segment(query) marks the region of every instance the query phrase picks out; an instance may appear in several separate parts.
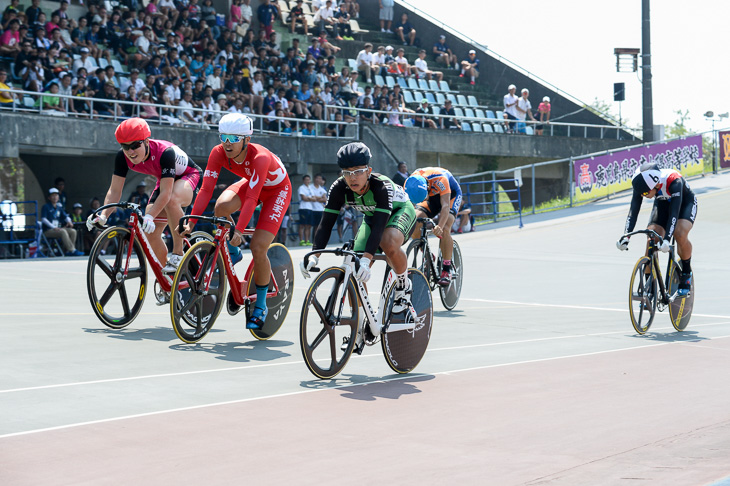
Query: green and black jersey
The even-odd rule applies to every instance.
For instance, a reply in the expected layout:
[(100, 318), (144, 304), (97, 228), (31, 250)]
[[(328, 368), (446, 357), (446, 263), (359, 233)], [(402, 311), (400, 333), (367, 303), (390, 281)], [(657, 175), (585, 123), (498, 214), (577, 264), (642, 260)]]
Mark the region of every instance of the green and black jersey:
[(415, 211), (405, 192), (404, 188), (395, 184), (387, 177), (377, 173), (372, 173), (369, 178), (369, 189), (362, 195), (354, 193), (348, 186), (343, 177), (338, 178), (330, 188), (327, 201), (320, 224), (314, 239), (313, 250), (325, 248), (340, 211), (346, 204), (365, 214), (364, 223), (360, 230), (356, 239), (355, 250), (375, 254), (377, 250), (385, 228), (392, 226), (397, 228), (408, 238), (415, 222)]

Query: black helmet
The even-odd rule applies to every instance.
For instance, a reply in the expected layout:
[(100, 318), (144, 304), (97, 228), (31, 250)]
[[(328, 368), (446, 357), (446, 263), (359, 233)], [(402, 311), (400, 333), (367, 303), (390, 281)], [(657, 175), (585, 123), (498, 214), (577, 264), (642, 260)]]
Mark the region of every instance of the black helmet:
[(343, 146), (338, 150), (337, 157), (337, 162), (340, 168), (344, 168), (361, 166), (365, 166), (369, 165), (371, 154), (370, 150), (363, 142), (353, 142)]
[(651, 191), (646, 181), (641, 172), (637, 172), (634, 176), (632, 180), (632, 184), (634, 192), (642, 195)]

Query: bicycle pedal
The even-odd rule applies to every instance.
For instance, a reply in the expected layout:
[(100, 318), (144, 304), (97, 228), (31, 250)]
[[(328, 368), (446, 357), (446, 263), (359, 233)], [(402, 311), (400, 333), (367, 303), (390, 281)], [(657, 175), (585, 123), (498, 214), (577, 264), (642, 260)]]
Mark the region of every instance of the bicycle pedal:
[(353, 348), (353, 353), (358, 354), (356, 355), (361, 355), (363, 351), (365, 346), (365, 342), (364, 341), (359, 344), (358, 346), (357, 342)]

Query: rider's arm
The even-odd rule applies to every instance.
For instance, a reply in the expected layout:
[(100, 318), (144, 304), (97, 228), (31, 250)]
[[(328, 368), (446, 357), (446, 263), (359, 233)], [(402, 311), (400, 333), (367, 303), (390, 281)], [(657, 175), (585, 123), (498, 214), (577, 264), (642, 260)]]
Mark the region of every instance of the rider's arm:
[(665, 240), (670, 241), (676, 228), (682, 203), (682, 196), (685, 184), (683, 178), (678, 178), (670, 183), (667, 188), (667, 192), (670, 197), (669, 204), (670, 202), (670, 213), (669, 220), (667, 224), (667, 231), (664, 237)]
[(370, 226), (371, 232), (365, 247), (365, 256), (370, 255), (370, 259), (376, 253), (383, 235), (387, 223), (393, 209), (392, 200), (392, 190), (386, 183), (381, 183), (376, 186), (371, 181), (371, 188), (374, 198), (376, 207), (370, 221)]
[(161, 154), (160, 159), (161, 174), (160, 178), (159, 195), (153, 204), (149, 204), (146, 209), (146, 214), (155, 217), (162, 212), (169, 202), (172, 196), (176, 172), (176, 154), (173, 148), (169, 147)]
[[(202, 215), (205, 211), (211, 198), (220, 174), (221, 164), (221, 158), (226, 155), (219, 153), (221, 149), (216, 146), (211, 150), (203, 177), (202, 186), (195, 200), (191, 215)], [(193, 218), (189, 220), (190, 227), (193, 228), (198, 220)]]
[(236, 230), (240, 232), (244, 231), (250, 220), (259, 201), (259, 196), (268, 175), (268, 171), (270, 164), (270, 155), (260, 151), (251, 162), (251, 168), (252, 172), (249, 181), (244, 200), (242, 202), (240, 213), (236, 226)]
[(633, 231), (637, 221), (640, 208), (642, 203), (643, 197), (634, 191), (630, 206), (630, 209), (627, 218), (624, 231), (625, 234)]
[(346, 185), (344, 179), (341, 178), (334, 182), (328, 194), (326, 204), (319, 226), (316, 231), (313, 243), (313, 250), (321, 249), (325, 248), (330, 237), (332, 229), (337, 219), (340, 209), (345, 205), (345, 193)]

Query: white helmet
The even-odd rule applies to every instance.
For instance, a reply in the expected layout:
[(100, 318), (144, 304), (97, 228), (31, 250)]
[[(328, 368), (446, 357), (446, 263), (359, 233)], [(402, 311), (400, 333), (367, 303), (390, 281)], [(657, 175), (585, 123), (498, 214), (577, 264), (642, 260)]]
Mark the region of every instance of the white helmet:
[(243, 136), (251, 136), (253, 132), (253, 122), (249, 117), (243, 114), (235, 113), (229, 113), (222, 117), (219, 123), (219, 133), (224, 134), (229, 134)]

